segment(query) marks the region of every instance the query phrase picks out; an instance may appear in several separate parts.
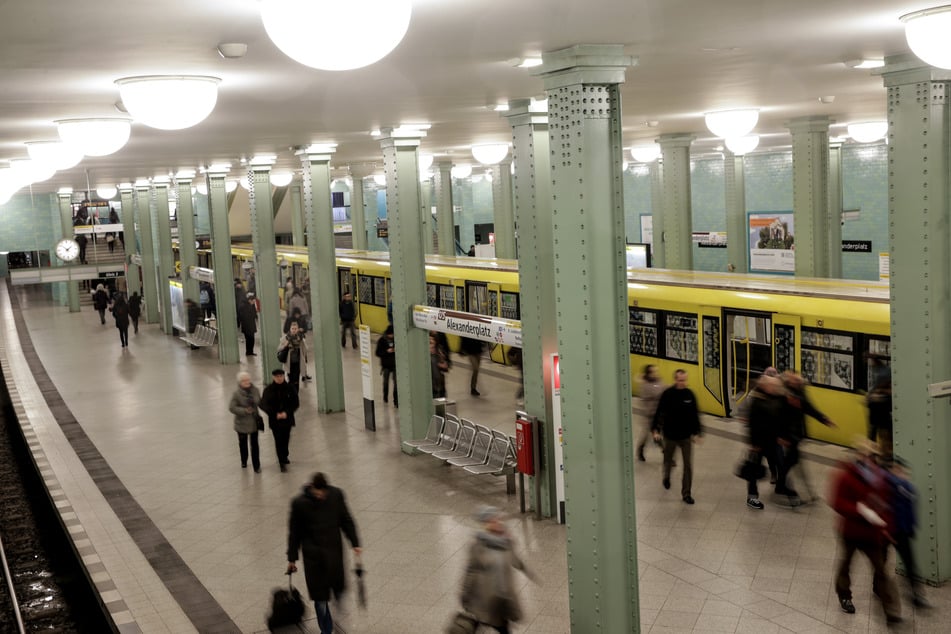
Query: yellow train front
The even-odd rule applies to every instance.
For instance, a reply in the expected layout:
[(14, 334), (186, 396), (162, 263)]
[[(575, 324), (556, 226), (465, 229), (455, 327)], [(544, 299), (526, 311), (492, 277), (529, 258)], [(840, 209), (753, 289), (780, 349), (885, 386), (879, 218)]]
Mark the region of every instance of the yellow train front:
[[(628, 285), (631, 374), (636, 377), (646, 364), (656, 364), (667, 382), (676, 368), (686, 369), (703, 412), (728, 417), (746, 397), (755, 378), (768, 366), (798, 370), (810, 381), (809, 396), (815, 405), (839, 425), (837, 429), (827, 428), (810, 419), (807, 424), (809, 437), (845, 445), (851, 444), (856, 435), (865, 434), (867, 422), (864, 394), (880, 376), (887, 375), (890, 362), (888, 287), (884, 283), (641, 269), (630, 269)], [(520, 320), (518, 276), (516, 261), (426, 256), (427, 303), (432, 306)], [(358, 321), (381, 333), (388, 323), (387, 309), (391, 294), (389, 254), (338, 249), (336, 255), (339, 292), (350, 291), (358, 305)], [(285, 272), (299, 287), (307, 282), (307, 250), (279, 245), (277, 258), (287, 264)], [(239, 277), (252, 256), (250, 247), (237, 245), (232, 248), (234, 277)], [(496, 345), (491, 352), (493, 361), (507, 363), (507, 348)], [(453, 349), (458, 349), (458, 338), (449, 336)]]

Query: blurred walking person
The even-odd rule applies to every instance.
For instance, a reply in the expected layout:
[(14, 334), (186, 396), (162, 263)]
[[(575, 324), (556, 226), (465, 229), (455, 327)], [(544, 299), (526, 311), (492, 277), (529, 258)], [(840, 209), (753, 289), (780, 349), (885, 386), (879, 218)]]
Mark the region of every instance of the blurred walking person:
[(128, 301), (129, 317), (134, 328), (134, 334), (138, 333), (139, 320), (141, 313), (142, 298), (137, 292), (133, 292)]
[(695, 395), (687, 386), (688, 375), (684, 369), (677, 369), (674, 374), (674, 385), (662, 392), (652, 424), (652, 429), (655, 439), (663, 438), (664, 448), (663, 485), (665, 489), (670, 489), (670, 476), (675, 450), (680, 449), (683, 466), (681, 493), (683, 501), (690, 506), (696, 502), (691, 494), (692, 484), (692, 445), (703, 435)]
[(111, 309), (115, 321), (116, 327), (119, 331), (120, 341), (122, 348), (128, 347), (128, 333), (130, 318), (129, 307), (125, 300), (124, 294), (118, 293)]
[(657, 366), (649, 363), (644, 368), (638, 382), (638, 394), (634, 404), (636, 417), (641, 428), (636, 447), (638, 460), (645, 461), (644, 449), (651, 435), (651, 429), (653, 421), (661, 395), (668, 387), (661, 382)]

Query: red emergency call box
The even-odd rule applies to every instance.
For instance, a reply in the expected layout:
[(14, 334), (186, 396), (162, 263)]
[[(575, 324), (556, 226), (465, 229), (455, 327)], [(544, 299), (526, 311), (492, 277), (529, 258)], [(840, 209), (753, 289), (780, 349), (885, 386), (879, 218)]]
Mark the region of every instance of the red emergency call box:
[(516, 450), (517, 468), (519, 472), (525, 475), (535, 475), (533, 432), (533, 418), (522, 412), (518, 412), (516, 416)]

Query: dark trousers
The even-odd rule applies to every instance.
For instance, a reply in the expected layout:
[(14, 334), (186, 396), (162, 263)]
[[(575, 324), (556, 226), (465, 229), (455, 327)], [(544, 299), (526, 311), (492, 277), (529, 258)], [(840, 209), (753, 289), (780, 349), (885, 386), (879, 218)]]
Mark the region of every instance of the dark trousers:
[[(758, 464), (762, 464), (762, 459), (765, 458), (769, 467), (770, 472), (778, 471), (780, 468), (778, 464), (778, 449), (775, 444), (772, 448), (759, 452), (750, 452), (751, 459)], [(748, 497), (753, 498), (758, 496), (758, 488), (756, 480), (748, 480)]]
[(283, 423), (272, 426), (271, 430), (273, 435), (278, 463), (283, 466), (288, 463), (289, 441), (291, 430), (290, 426)]
[(901, 559), (904, 565), (905, 571), (913, 596), (917, 598), (921, 596), (920, 583), (918, 579), (918, 573), (911, 545), (911, 541), (913, 536), (907, 533), (896, 533), (892, 536), (895, 540), (895, 548), (896, 552)]
[(99, 314), (101, 320), (101, 324), (105, 324), (105, 308), (101, 308), (103, 309), (96, 309)]
[(776, 493), (781, 494), (789, 494), (793, 491), (788, 487), (787, 478), (790, 470), (800, 462), (799, 442), (793, 441), (789, 446), (777, 448), (780, 458), (777, 472)]
[(477, 384), (480, 367), (482, 358), (481, 354), (467, 354), (471, 368), (470, 391), (474, 391), (477, 390)]
[(120, 338), (120, 342), (122, 347), (128, 347), (128, 326), (124, 327), (118, 327)]
[(254, 339), (255, 341), (254, 333), (249, 333), (245, 332), (244, 334), (245, 342), (246, 356), (254, 354)]
[(388, 402), (389, 387), (390, 377), (392, 377), (393, 389), (393, 402), (398, 408), (398, 393), (396, 371), (395, 369), (383, 368), (382, 370), (383, 392), (383, 398), (384, 402)]
[(329, 607), (329, 601), (315, 601), (316, 620), (321, 634), (333, 634), (334, 630), (333, 619)]
[(300, 353), (298, 352), (295, 359), (294, 351), (289, 354), (290, 361), (289, 362), (289, 368), (287, 378), (288, 383), (294, 386), (295, 390), (299, 390), (299, 383), (301, 363), (300, 360)]
[(843, 557), (839, 564), (835, 581), (836, 594), (840, 600), (852, 598), (850, 571), (851, 561), (856, 550), (860, 551), (866, 555), (873, 568), (873, 592), (880, 600), (887, 616), (900, 616), (901, 610), (897, 590), (893, 581), (888, 575), (885, 568), (886, 563), (887, 547), (878, 544), (855, 541), (840, 536), (843, 552)]
[(238, 436), (239, 449), (242, 466), (246, 466), (248, 459), (248, 441), (250, 438), (250, 450), (252, 465), (255, 470), (260, 468), (258, 432), (248, 433), (240, 433), (239, 431)]
[(663, 473), (664, 480), (669, 480), (673, 461), (674, 452), (679, 447), (680, 449), (683, 467), (681, 495), (686, 496), (691, 495), (692, 477), (692, 439), (688, 437), (687, 439), (681, 440), (676, 440), (664, 439), (663, 456), (664, 456)]
[(131, 320), (134, 328), (134, 333), (138, 333), (139, 318), (140, 317), (136, 316), (134, 317), (130, 317)]
[(341, 343), (342, 347), (346, 347), (346, 334), (349, 329), (352, 346), (355, 350), (358, 346), (355, 326), (355, 322), (353, 320), (349, 321), (341, 321)]

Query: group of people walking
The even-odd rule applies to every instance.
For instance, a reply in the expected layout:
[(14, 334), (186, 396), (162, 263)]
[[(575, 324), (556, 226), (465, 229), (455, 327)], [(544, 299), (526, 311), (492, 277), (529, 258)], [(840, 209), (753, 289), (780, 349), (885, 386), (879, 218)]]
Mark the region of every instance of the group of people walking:
[(137, 334), (142, 305), (142, 297), (135, 291), (127, 299), (124, 292), (116, 291), (111, 295), (103, 284), (98, 284), (92, 294), (93, 306), (99, 315), (101, 324), (106, 325), (105, 313), (108, 309), (111, 313), (119, 333), (121, 348), (129, 347), (129, 325), (133, 326), (135, 335)]

